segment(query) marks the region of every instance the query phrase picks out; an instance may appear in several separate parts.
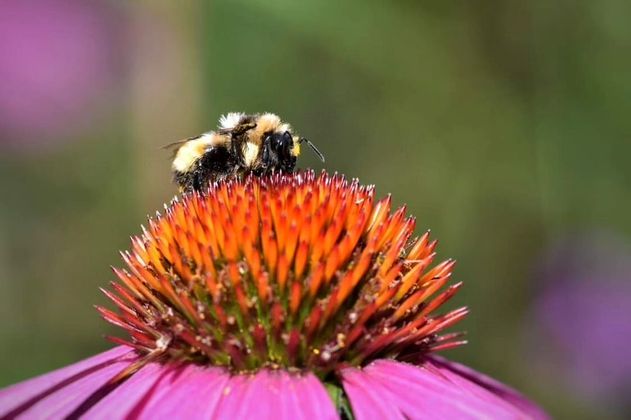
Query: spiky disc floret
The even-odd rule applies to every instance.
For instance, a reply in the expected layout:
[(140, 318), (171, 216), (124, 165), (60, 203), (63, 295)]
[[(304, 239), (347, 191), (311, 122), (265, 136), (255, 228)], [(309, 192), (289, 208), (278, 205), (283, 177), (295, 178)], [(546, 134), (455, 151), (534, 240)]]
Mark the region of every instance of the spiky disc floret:
[(401, 208), (390, 214), (391, 197), (375, 202), (373, 188), (323, 173), (318, 177), (311, 171), (263, 178), (256, 177), (215, 183), (203, 194), (191, 193), (173, 201), (164, 214), (152, 219), (142, 235), (132, 238), (132, 251), (121, 253), (128, 269), (113, 269), (122, 283), (112, 283), (113, 290), (105, 292), (118, 308), (117, 313), (104, 308), (97, 308), (106, 320), (127, 330), (131, 337), (129, 341), (111, 336), (113, 341), (131, 346), (151, 360), (157, 357), (225, 367), (237, 372), (269, 367), (308, 369), (323, 377), (341, 366), (362, 365), (378, 357), (404, 357), (460, 345), (460, 334), (438, 334), (467, 315), (466, 307), (437, 316), (434, 311), (458, 291), (460, 283), (446, 287), (454, 262), (449, 259), (431, 268), (436, 242), (430, 241), (428, 233), (411, 241), (415, 223)]

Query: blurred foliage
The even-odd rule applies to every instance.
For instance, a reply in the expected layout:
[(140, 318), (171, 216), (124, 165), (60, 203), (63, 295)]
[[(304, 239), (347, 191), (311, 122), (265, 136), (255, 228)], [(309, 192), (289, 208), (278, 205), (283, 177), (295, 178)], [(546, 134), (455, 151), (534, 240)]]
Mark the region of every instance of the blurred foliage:
[[(466, 283), (455, 304), (468, 304), (473, 312), (463, 326), (469, 333), (470, 345), (447, 355), (527, 392), (558, 417), (623, 416), (611, 407), (589, 406), (561, 387), (540, 382), (527, 365), (538, 345), (525, 339), (529, 305), (538, 288), (533, 268), (543, 249), (561, 235), (595, 228), (631, 235), (631, 168), (626, 161), (631, 151), (631, 55), (630, 3), (618, 0), (563, 2), (485, 0), (478, 2), (359, 1), (219, 0), (211, 2), (141, 2), (134, 6), (108, 3), (127, 16), (127, 27), (128, 68), (107, 110), (90, 129), (43, 153), (4, 152), (0, 158), (1, 189), (0, 230), (0, 384), (10, 383), (81, 358), (108, 346), (99, 336), (108, 330), (90, 305), (105, 302), (96, 289), (114, 278), (106, 267), (120, 264), (115, 250), (127, 248), (128, 235), (139, 232), (138, 226), (176, 192), (169, 181), (169, 161), (159, 146), (213, 127), (219, 115), (228, 111), (277, 112), (325, 152), (326, 168), (377, 186), (378, 195), (392, 193), (396, 205), (405, 203), (417, 218), (418, 233), (429, 228), (440, 241), (439, 256), (457, 258), (456, 278)], [(306, 153), (299, 164), (320, 169), (317, 157)]]

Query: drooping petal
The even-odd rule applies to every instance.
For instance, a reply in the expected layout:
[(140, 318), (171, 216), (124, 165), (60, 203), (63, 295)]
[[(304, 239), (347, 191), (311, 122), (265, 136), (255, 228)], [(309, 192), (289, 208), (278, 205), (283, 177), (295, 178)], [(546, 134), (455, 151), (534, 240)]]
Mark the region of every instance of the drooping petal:
[(357, 419), (370, 419), (374, 418), (387, 419), (404, 419), (403, 413), (396, 403), (396, 401), (392, 401), (390, 393), (384, 394), (378, 385), (376, 387), (371, 377), (360, 370), (355, 368), (348, 368), (342, 373), (344, 387), (350, 401), (353, 412)]
[(484, 376), (437, 358), (426, 358), (419, 366), (388, 360), (377, 360), (363, 369), (349, 368), (342, 371), (343, 383), (356, 417), (361, 420), (375, 417), (392, 418), (433, 419), (438, 418), (498, 418), (521, 419), (526, 418), (541, 419), (547, 417), (542, 411), (515, 391), (493, 382)]
[(162, 365), (156, 364), (148, 364), (128, 379), (117, 386), (109, 393), (105, 396), (97, 401), (91, 401), (89, 397), (84, 404), (76, 412), (77, 416), (85, 414), (85, 418), (96, 419), (106, 419), (132, 417), (134, 419), (151, 397), (158, 384), (168, 372)]
[(136, 358), (135, 354), (127, 347), (117, 347), (110, 350), (74, 364), (0, 390), (0, 417), (6, 417), (11, 418), (27, 412), (29, 417), (38, 418), (64, 417), (80, 405), (81, 400), (100, 389), (106, 382), (132, 363)]
[[(540, 419), (544, 419), (549, 417), (541, 408), (529, 400), (517, 391), (490, 377), (461, 364), (449, 361), (442, 357), (435, 355), (426, 356), (442, 373), (447, 375), (454, 380), (472, 382), (487, 390), (493, 395), (497, 396), (507, 402), (518, 408), (532, 418)], [(477, 388), (471, 387), (472, 390)]]
[(258, 372), (232, 375), (225, 369), (170, 362), (162, 363), (149, 363), (125, 380), (111, 385), (110, 380), (139, 359), (137, 354), (125, 347), (118, 347), (76, 364), (13, 386), (0, 391), (0, 418), (51, 418), (78, 417), (90, 419), (112, 419), (127, 418), (150, 419), (162, 418), (219, 419), (248, 418), (281, 420), (308, 419), (337, 419), (334, 406), (321, 382), (312, 373), (291, 373), (280, 370), (262, 370)]
[(230, 378), (223, 369), (215, 368), (206, 368), (194, 365), (181, 365), (168, 369), (166, 374), (153, 393), (138, 413), (138, 417), (142, 419), (153, 419), (161, 417), (168, 418), (212, 418), (217, 409), (223, 391)]

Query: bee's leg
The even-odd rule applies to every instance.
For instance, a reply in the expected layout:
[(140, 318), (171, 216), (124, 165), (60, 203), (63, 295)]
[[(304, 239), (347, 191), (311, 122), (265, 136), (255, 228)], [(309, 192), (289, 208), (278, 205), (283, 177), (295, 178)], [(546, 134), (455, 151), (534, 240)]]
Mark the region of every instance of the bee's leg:
[(173, 176), (174, 181), (178, 184), (179, 187), (182, 192), (187, 191), (193, 189), (191, 174), (187, 172), (174, 171)]

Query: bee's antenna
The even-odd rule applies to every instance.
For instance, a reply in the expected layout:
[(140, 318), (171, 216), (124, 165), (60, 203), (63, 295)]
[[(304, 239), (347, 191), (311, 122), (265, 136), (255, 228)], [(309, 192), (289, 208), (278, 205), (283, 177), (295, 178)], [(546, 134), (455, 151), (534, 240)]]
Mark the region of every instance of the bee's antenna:
[(301, 143), (306, 142), (310, 147), (324, 164), (325, 160), (324, 156), (317, 148), (314, 144), (307, 139), (302, 137), (299, 139), (299, 143)]

